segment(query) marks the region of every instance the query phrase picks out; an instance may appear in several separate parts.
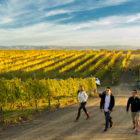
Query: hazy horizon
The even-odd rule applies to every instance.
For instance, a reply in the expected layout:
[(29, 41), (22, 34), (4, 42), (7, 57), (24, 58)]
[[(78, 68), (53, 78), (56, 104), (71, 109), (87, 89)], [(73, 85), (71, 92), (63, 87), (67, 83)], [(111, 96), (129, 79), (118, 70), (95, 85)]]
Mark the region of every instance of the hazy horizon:
[(71, 50), (69, 49), (74, 50), (99, 50), (103, 49), (110, 50), (140, 50), (140, 47), (138, 46), (133, 47), (135, 46), (51, 46), (43, 45), (45, 46), (41, 45), (37, 46), (38, 45), (16, 45), (14, 46), (0, 46), (0, 49), (4, 50), (5, 49), (11, 50), (10, 49), (14, 50), (12, 49), (17, 50), (29, 50), (33, 49), (42, 50), (40, 49), (45, 50), (49, 50), (47, 49), (51, 50), (53, 49), (64, 50), (62, 49)]
[(72, 46), (76, 47), (86, 46), (91, 47), (91, 46), (99, 48), (102, 46), (103, 48), (112, 46), (113, 47), (118, 46), (122, 49), (126, 49), (122, 47), (130, 47), (130, 49), (139, 49), (140, 39), (140, 0), (119, 0), (115, 1), (111, 0), (51, 0), (32, 0), (28, 1), (14, 0), (0, 0), (0, 21), (1, 19), (0, 28), (0, 46), (17, 46), (21, 45), (26, 46), (30, 45), (35, 46)]

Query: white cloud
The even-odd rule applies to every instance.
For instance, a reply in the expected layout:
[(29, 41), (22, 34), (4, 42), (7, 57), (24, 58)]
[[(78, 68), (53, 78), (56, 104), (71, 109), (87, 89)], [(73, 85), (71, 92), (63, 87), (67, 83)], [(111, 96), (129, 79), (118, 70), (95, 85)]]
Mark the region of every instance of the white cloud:
[(132, 0), (81, 0), (83, 1), (79, 4), (68, 7), (66, 7), (67, 9), (73, 11), (74, 12), (78, 11), (91, 10), (105, 7), (114, 6), (123, 4), (129, 2), (134, 1)]
[(103, 0), (99, 2), (103, 2), (103, 5), (109, 5), (107, 6), (116, 5), (120, 5), (120, 4), (132, 1), (133, 0)]
[(57, 15), (62, 14), (69, 13), (71, 11), (67, 10), (52, 10), (54, 11), (50, 11), (45, 14), (46, 17)]
[[(79, 4), (70, 5), (65, 8), (61, 8), (56, 10), (51, 10), (47, 12), (49, 13), (44, 13), (44, 9), (54, 8), (58, 6), (62, 6), (66, 4), (70, 4), (76, 1), (77, 0), (23, 0), (25, 1), (17, 0), (6, 0), (8, 1), (4, 1), (0, 6), (0, 19), (3, 18), (8, 18), (13, 19), (14, 23), (14, 24), (18, 24), (21, 22), (24, 24), (25, 21), (26, 23), (27, 18), (30, 17), (29, 19), (32, 20), (36, 18), (37, 16), (38, 20), (42, 18), (44, 15), (48, 16), (52, 16), (60, 14), (71, 13), (81, 11), (88, 10), (105, 7), (110, 6), (118, 5), (126, 2), (133, 1), (131, 0), (85, 0), (79, 1)], [(21, 16), (24, 15), (24, 19), (23, 17), (21, 21), (21, 17)], [(31, 8), (32, 7), (34, 8)]]
[(100, 19), (87, 22), (83, 23), (78, 23), (77, 25), (73, 25), (73, 29), (76, 30), (86, 28), (98, 29), (99, 28), (115, 28), (116, 26), (119, 27), (117, 26), (121, 27), (123, 25), (127, 25), (129, 23), (134, 24), (138, 22), (140, 22), (140, 13), (139, 13), (135, 15), (119, 16), (111, 16), (103, 18), (100, 18)]
[(127, 21), (127, 23), (140, 22), (140, 13), (135, 15), (129, 16), (129, 17)]
[[(31, 21), (35, 19), (39, 19), (38, 20), (42, 18), (42, 15), (44, 15), (44, 9), (53, 8), (59, 6), (63, 6), (63, 5), (71, 3), (75, 1), (76, 0), (22, 0), (24, 1), (18, 0), (6, 0), (8, 1), (4, 1), (1, 5), (0, 3), (0, 19), (8, 19), (13, 19), (14, 23), (14, 24), (18, 24), (22, 22), (24, 25), (24, 21), (26, 24), (26, 21), (29, 17), (30, 21)], [(49, 16), (49, 14), (51, 15), (58, 14), (52, 11), (47, 15)], [(67, 11), (61, 10), (60, 12), (60, 10), (56, 12), (63, 13)], [(5, 24), (5, 22), (0, 23), (3, 24), (1, 23)], [(13, 20), (9, 21), (11, 22)], [(23, 17), (22, 19), (20, 18)]]
[[(53, 22), (41, 23), (29, 26), (12, 29), (0, 29), (0, 45), (58, 45), (73, 45), (71, 46), (80, 45), (84, 46), (89, 45), (89, 46), (96, 45), (111, 45), (113, 44), (118, 45), (122, 44), (123, 45), (136, 45), (140, 44), (140, 36), (139, 34), (140, 30), (140, 26), (133, 25), (129, 26), (129, 24), (134, 24), (140, 21), (140, 14), (124, 16), (113, 16), (97, 19), (99, 20), (86, 21), (82, 23), (58, 24), (58, 22), (70, 19), (72, 19), (74, 15), (70, 14), (68, 17), (55, 20)], [(61, 9), (49, 11), (48, 13), (44, 14), (43, 8), (50, 8), (67, 4), (74, 2), (76, 0), (30, 0), (26, 1), (16, 0), (10, 0), (2, 6), (0, 6), (0, 18), (1, 22), (0, 25), (11, 23), (16, 23), (20, 21), (19, 18), (22, 18), (21, 14), (25, 14), (32, 20), (33, 17), (37, 17), (38, 21), (44, 15), (48, 17), (61, 14), (70, 13), (78, 11), (94, 9), (108, 6), (117, 5), (121, 4), (125, 2), (131, 1), (133, 0), (97, 0), (95, 4), (95, 0), (83, 0), (83, 4), (79, 5), (76, 5), (69, 7)], [(36, 10), (27, 8), (29, 5), (34, 5)], [(22, 22), (26, 23), (28, 21), (24, 18)], [(36, 14), (37, 9), (41, 15)], [(121, 25), (127, 25), (124, 29)]]
[(61, 18), (53, 21), (56, 23), (59, 23), (63, 21), (69, 20), (73, 18), (73, 16), (69, 16), (65, 18)]
[[(117, 16), (109, 17), (97, 20), (79, 24), (80, 23), (74, 24), (64, 24), (66, 25), (61, 24), (61, 25), (54, 23), (42, 23), (34, 25), (27, 27), (16, 29), (0, 29), (1, 38), (0, 39), (0, 45), (17, 45), (21, 44), (26, 45), (71, 45), (69, 46), (81, 45), (85, 46), (86, 45), (90, 46), (95, 45), (113, 45), (111, 44), (118, 45), (136, 45), (140, 44), (140, 25), (138, 26), (134, 26), (136, 25), (123, 27), (121, 25), (126, 23), (131, 19), (138, 16), (139, 14), (138, 15), (128, 16)], [(82, 30), (86, 28), (90, 28), (85, 30)]]
[(12, 18), (4, 17), (5, 18), (1, 18), (0, 21), (0, 25), (10, 23), (14, 20)]

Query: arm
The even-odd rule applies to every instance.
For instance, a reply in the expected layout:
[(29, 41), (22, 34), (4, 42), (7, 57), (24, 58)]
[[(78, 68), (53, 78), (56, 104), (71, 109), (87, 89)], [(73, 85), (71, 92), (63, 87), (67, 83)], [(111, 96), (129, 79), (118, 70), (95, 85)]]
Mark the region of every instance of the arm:
[(130, 101), (130, 97), (127, 103), (126, 111), (128, 112), (129, 111), (129, 107), (131, 102)]
[(113, 95), (111, 98), (111, 102), (109, 108), (108, 107), (109, 111), (113, 111), (112, 110), (115, 104), (115, 99)]
[(100, 94), (99, 95), (100, 99), (101, 98), (105, 95), (105, 91)]
[(99, 94), (99, 97), (102, 98), (102, 94)]
[(85, 91), (84, 94), (85, 101), (87, 101), (88, 97), (87, 93)]
[(140, 97), (139, 99), (139, 112), (140, 110)]
[(103, 99), (104, 101), (103, 95), (100, 102), (100, 109), (103, 109)]
[(79, 93), (79, 89), (77, 92), (77, 102), (80, 102)]
[(77, 91), (77, 95), (78, 97), (79, 90)]

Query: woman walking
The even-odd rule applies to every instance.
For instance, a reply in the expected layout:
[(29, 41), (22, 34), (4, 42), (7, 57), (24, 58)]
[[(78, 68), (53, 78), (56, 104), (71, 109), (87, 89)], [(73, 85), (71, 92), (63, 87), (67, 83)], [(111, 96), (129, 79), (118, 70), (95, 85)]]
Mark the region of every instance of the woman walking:
[(80, 85), (77, 93), (78, 95), (78, 100), (80, 104), (80, 107), (79, 107), (77, 116), (75, 121), (78, 121), (80, 117), (81, 111), (81, 109), (83, 109), (87, 117), (86, 119), (88, 120), (89, 119), (89, 115), (85, 107), (87, 102), (88, 96), (84, 90), (83, 86)]

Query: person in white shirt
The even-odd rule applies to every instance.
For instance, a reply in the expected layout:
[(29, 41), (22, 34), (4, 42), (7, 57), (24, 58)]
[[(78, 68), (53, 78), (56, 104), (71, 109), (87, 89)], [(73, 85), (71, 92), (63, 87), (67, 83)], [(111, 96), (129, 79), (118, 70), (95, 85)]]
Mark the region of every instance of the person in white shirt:
[(106, 88), (106, 92), (100, 96), (101, 100), (100, 105), (101, 113), (104, 108), (105, 120), (106, 120), (105, 127), (104, 131), (107, 131), (109, 123), (110, 123), (110, 128), (111, 128), (113, 124), (112, 117), (110, 115), (114, 107), (115, 103), (115, 99), (113, 95), (112, 94), (111, 89), (112, 88), (108, 87)]
[(77, 116), (75, 121), (78, 121), (80, 117), (81, 111), (82, 108), (87, 116), (87, 121), (89, 119), (89, 115), (85, 107), (85, 106), (87, 102), (88, 96), (85, 91), (84, 92), (83, 86), (80, 85), (77, 93), (78, 95), (78, 100), (80, 104), (80, 107), (79, 107)]

